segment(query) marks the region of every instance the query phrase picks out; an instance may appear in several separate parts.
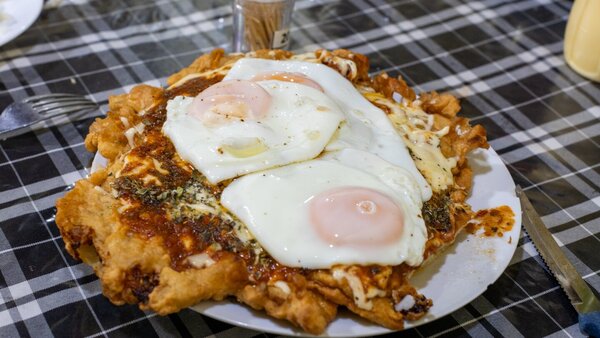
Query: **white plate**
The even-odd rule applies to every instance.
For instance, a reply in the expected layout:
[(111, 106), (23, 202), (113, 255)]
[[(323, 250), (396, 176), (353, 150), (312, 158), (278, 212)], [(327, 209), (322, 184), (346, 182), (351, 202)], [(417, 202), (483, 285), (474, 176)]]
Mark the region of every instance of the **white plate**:
[(43, 0), (2, 0), (0, 3), (0, 46), (1, 46), (9, 42), (22, 33), (33, 24), (40, 14), (43, 6)]
[[(461, 234), (453, 245), (423, 269), (414, 275), (411, 281), (421, 293), (432, 299), (434, 304), (427, 315), (419, 321), (405, 324), (408, 329), (440, 318), (462, 307), (484, 292), (490, 284), (494, 283), (509, 264), (518, 243), (521, 226), (521, 207), (514, 191), (515, 185), (508, 171), (499, 156), (491, 149), (479, 150), (469, 156), (471, 166), (474, 172), (474, 180), (472, 196), (467, 201), (476, 210), (504, 205), (510, 206), (516, 215), (515, 224), (512, 230), (505, 233), (503, 237), (485, 238), (479, 235)], [(241, 327), (278, 334), (299, 336), (307, 334), (282, 321), (272, 319), (264, 314), (237, 303), (227, 301), (223, 302), (204, 302), (191, 308), (210, 317)], [(323, 335), (331, 337), (347, 337), (370, 336), (388, 333), (392, 331), (363, 320), (347, 312), (341, 312), (339, 316), (330, 324)]]
[[(490, 284), (494, 283), (509, 264), (518, 243), (521, 226), (521, 210), (520, 203), (514, 192), (515, 185), (508, 171), (500, 158), (492, 148), (488, 150), (477, 150), (468, 157), (474, 174), (473, 191), (467, 202), (476, 210), (506, 205), (511, 207), (515, 214), (515, 224), (511, 231), (505, 233), (503, 237), (485, 237), (463, 233), (459, 235), (455, 243), (442, 254), (413, 276), (411, 282), (423, 294), (433, 300), (433, 305), (426, 316), (418, 321), (406, 323), (406, 328), (415, 327), (442, 317), (462, 307), (484, 292)], [(262, 312), (253, 310), (246, 306), (230, 301), (221, 302), (204, 302), (191, 308), (210, 317), (241, 327), (283, 335), (306, 336), (306, 333), (293, 327), (288, 322), (272, 319)], [(346, 311), (340, 311), (339, 315), (327, 328), (322, 336), (337, 337), (350, 337), (371, 336), (393, 332), (364, 320)], [(92, 165), (92, 172), (105, 165), (106, 161), (97, 154)], [(448, 292), (452, 290), (460, 290), (460, 292)]]

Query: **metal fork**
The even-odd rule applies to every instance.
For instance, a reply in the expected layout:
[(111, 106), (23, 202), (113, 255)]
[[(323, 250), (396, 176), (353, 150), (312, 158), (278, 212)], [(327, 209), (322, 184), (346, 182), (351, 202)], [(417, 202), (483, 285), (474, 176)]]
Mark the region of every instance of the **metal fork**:
[(88, 112), (94, 110), (98, 107), (96, 103), (80, 95), (68, 94), (45, 94), (43, 95), (31, 96), (19, 102), (15, 102), (6, 107), (0, 114), (0, 139), (17, 135), (27, 130), (25, 128), (35, 123), (49, 119), (56, 116), (80, 112)]

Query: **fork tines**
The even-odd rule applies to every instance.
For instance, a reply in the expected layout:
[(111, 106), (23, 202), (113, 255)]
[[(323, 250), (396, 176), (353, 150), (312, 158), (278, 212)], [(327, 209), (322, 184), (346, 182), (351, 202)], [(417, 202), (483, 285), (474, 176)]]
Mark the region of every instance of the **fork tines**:
[(49, 94), (44, 94), (32, 96), (26, 98), (22, 100), (21, 101), (21, 102), (30, 103), (36, 102), (42, 100), (49, 99), (54, 100), (52, 99), (71, 98), (84, 98), (83, 96), (75, 94), (61, 93), (53, 93)]
[(96, 103), (86, 98), (79, 95), (69, 94), (47, 94), (43, 95), (33, 96), (22, 101), (30, 104), (32, 108), (41, 114), (54, 116), (64, 114), (81, 111), (86, 111), (94, 109), (98, 106)]

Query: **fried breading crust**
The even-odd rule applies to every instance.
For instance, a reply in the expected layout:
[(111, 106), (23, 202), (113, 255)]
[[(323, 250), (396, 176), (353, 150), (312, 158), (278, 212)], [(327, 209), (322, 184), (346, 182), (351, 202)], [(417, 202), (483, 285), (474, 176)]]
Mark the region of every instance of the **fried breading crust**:
[(243, 261), (234, 254), (224, 253), (219, 262), (203, 269), (191, 269), (180, 272), (175, 271), (169, 267), (165, 267), (161, 272), (157, 286), (153, 290), (149, 295), (148, 309), (158, 309), (158, 313), (164, 315), (175, 312), (198, 303), (199, 301), (212, 299), (217, 300), (221, 300), (238, 290), (247, 284), (248, 277), (246, 271)]
[(324, 329), (335, 317), (337, 313), (337, 303), (329, 301), (321, 294), (305, 288), (306, 280), (301, 276), (296, 276), (295, 281), (291, 283), (295, 288), (288, 294), (275, 286), (268, 286), (263, 283), (256, 285), (247, 285), (237, 293), (237, 299), (257, 310), (263, 310), (269, 315), (275, 318), (287, 320), (297, 325), (306, 331), (312, 334), (318, 334), (322, 333)]
[(415, 100), (416, 96), (415, 92), (408, 86), (401, 76), (399, 76), (396, 78), (391, 77), (385, 72), (377, 75), (372, 79), (371, 84), (372, 88), (377, 92), (382, 94), (389, 99), (392, 99), (394, 93), (399, 93), (403, 98), (411, 101)]
[(98, 152), (104, 157), (110, 160), (114, 160), (119, 154), (123, 154), (126, 150), (129, 144), (124, 132), (140, 122), (140, 118), (137, 113), (152, 106), (158, 99), (163, 91), (162, 89), (146, 85), (140, 85), (134, 87), (129, 94), (116, 95), (109, 97), (109, 111), (106, 118), (97, 118), (94, 123), (90, 126), (90, 130), (85, 140), (86, 149), (91, 152)]
[[(242, 243), (230, 242), (223, 229), (234, 228), (238, 221), (215, 211), (206, 221), (179, 224), (178, 217), (187, 217), (184, 210), (177, 209), (177, 213), (166, 213), (166, 207), (185, 199), (186, 193), (179, 191), (180, 187), (166, 189), (170, 182), (188, 182), (185, 189), (193, 188), (191, 168), (175, 154), (166, 156), (164, 151), (173, 145), (160, 134), (166, 100), (175, 95), (197, 95), (205, 87), (223, 78), (217, 70), (226, 71), (242, 54), (226, 54), (219, 48), (197, 59), (189, 66), (168, 78), (169, 90), (143, 85), (134, 87), (130, 93), (110, 97), (108, 117), (94, 121), (84, 143), (89, 151), (97, 151), (110, 161), (108, 167), (77, 183), (74, 189), (57, 202), (57, 222), (68, 251), (72, 256), (93, 266), (103, 285), (103, 293), (115, 304), (138, 303), (142, 309), (151, 309), (161, 314), (171, 313), (206, 299), (221, 299), (232, 296), (256, 309), (263, 310), (273, 317), (287, 320), (313, 334), (321, 333), (335, 317), (338, 305), (344, 306), (361, 316), (391, 329), (402, 329), (404, 320), (414, 320), (423, 316), (431, 305), (431, 301), (422, 296), (407, 281), (416, 268), (403, 265), (395, 267), (335, 267), (359, 275), (364, 284), (374, 288), (376, 296), (368, 299), (371, 308), (357, 305), (354, 292), (347, 279), (333, 278), (333, 269), (308, 271), (300, 269), (285, 269), (267, 257), (267, 268), (258, 269), (252, 262), (258, 260)], [(428, 224), (429, 238), (425, 255), (429, 260), (454, 241), (456, 234), (464, 228), (472, 213), (464, 201), (470, 188), (472, 174), (465, 155), (474, 148), (487, 146), (484, 129), (479, 126), (470, 127), (467, 120), (456, 116), (461, 105), (450, 94), (422, 93), (418, 99), (413, 91), (402, 79), (380, 74), (372, 79), (368, 77), (369, 64), (366, 56), (345, 50), (317, 50), (312, 61), (328, 65), (357, 85), (371, 88), (391, 100), (395, 91), (409, 102), (420, 100), (423, 109), (434, 116), (434, 130), (440, 130), (448, 125), (450, 131), (442, 137), (441, 148), (445, 157), (457, 157), (457, 165), (453, 172), (455, 183), (446, 193), (434, 196), (439, 209), (448, 216), (443, 227)], [(279, 60), (292, 58), (292, 52), (262, 49), (247, 56)], [(173, 229), (187, 230), (172, 238), (165, 231), (145, 230), (156, 218)], [(413, 296), (416, 304), (410, 309), (397, 311), (393, 305), (407, 296)], [(206, 254), (211, 264), (195, 266), (187, 259), (199, 253)], [(204, 191), (210, 199), (217, 199), (223, 186), (213, 186)], [(198, 245), (193, 233), (201, 233), (203, 238), (221, 245)], [(211, 226), (211, 221), (220, 224), (216, 232), (197, 231), (199, 226)], [(171, 179), (174, 171), (182, 173), (182, 179)], [(150, 180), (142, 180), (139, 172), (152, 175)], [(286, 288), (278, 287), (276, 282), (285, 282)], [(130, 194), (122, 195), (124, 186)], [(158, 147), (151, 144), (167, 144)]]
[(93, 252), (86, 252), (82, 254), (81, 249), (91, 246), (105, 247), (104, 243), (106, 239), (114, 230), (118, 223), (118, 215), (116, 211), (117, 201), (103, 190), (99, 189), (95, 189), (96, 185), (87, 180), (79, 180), (66, 197), (57, 201), (57, 209), (56, 222), (60, 225), (59, 229), (64, 240), (66, 249), (74, 258), (84, 260), (84, 262), (93, 266), (98, 263), (97, 255), (91, 255)]

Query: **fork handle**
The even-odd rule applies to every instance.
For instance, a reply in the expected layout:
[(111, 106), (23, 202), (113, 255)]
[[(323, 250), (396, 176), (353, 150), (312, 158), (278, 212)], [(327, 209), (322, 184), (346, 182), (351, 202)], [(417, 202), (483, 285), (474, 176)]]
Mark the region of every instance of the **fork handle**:
[(2, 137), (9, 132), (26, 127), (30, 125), (35, 122), (37, 116), (32, 114), (30, 109), (23, 109), (24, 104), (20, 103), (13, 103), (6, 108), (0, 115), (0, 137)]
[(19, 132), (23, 130), (26, 126), (22, 126), (24, 127), (12, 128), (0, 127), (0, 140), (3, 140), (13, 136), (19, 135)]
[(30, 123), (14, 127), (9, 126), (5, 126), (0, 124), (0, 140), (3, 140), (9, 137), (15, 136), (19, 134), (19, 131), (21, 131), (26, 127), (32, 124)]

